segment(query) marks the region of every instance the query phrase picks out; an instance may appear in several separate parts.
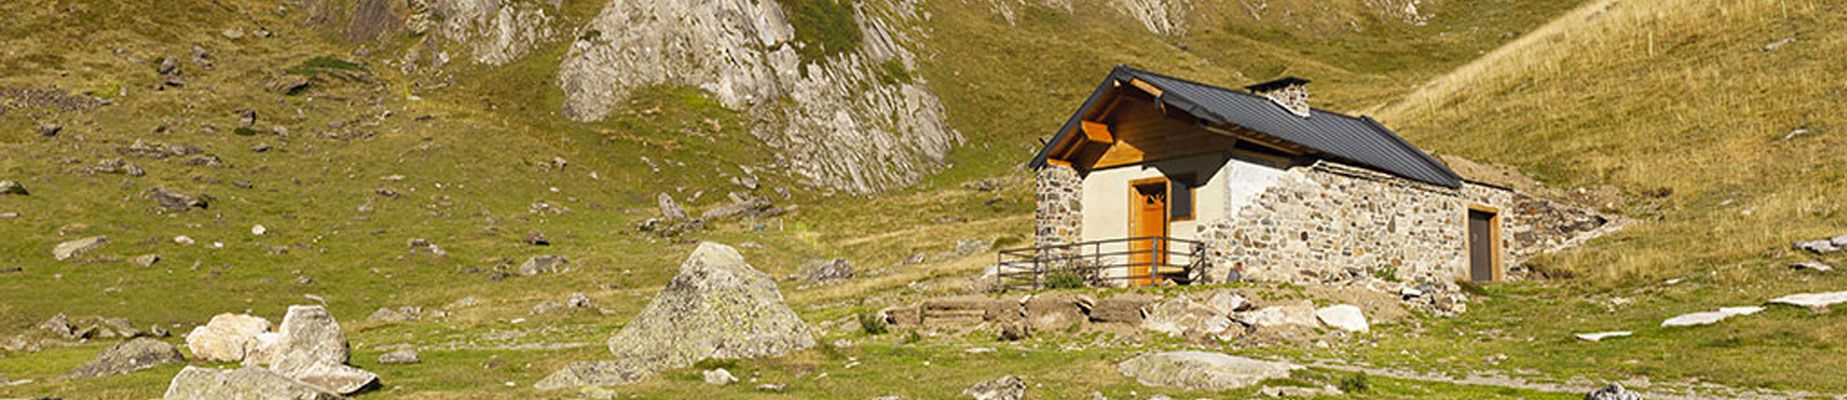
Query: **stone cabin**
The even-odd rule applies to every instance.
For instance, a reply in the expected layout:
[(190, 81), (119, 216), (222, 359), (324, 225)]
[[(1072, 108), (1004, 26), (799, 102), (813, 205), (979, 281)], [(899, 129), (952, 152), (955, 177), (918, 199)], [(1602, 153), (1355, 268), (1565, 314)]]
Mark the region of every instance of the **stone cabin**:
[(1005, 288), (1024, 276), (1036, 287), (1051, 274), (1070, 270), (1093, 286), (1129, 286), (1255, 280), (1309, 284), (1331, 281), (1358, 274), (1450, 286), (1457, 280), (1499, 281), (1514, 262), (1502, 212), (1516, 202), (1513, 190), (1467, 180), (1371, 118), (1350, 116), (1311, 107), (1305, 79), (1288, 77), (1232, 90), (1118, 65), (1028, 164), (1037, 174), (1036, 238), (1034, 248), (1003, 251), (996, 269)]

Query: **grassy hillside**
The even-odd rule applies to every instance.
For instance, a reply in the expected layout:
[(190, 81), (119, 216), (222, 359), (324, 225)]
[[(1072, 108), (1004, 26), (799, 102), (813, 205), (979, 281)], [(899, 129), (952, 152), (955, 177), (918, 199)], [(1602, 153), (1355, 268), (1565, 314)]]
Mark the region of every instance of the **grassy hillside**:
[[(1383, 110), (1382, 119), (1422, 145), (1465, 157), (1514, 165), (1559, 188), (1614, 186), (1630, 199), (1615, 208), (1637, 220), (1633, 227), (1574, 251), (1538, 260), (1536, 267), (1559, 280), (1491, 288), (1492, 300), (1462, 321), (1431, 328), (1431, 336), (1402, 343), (1418, 356), (1472, 363), (1501, 353), (1511, 357), (1510, 365), (1558, 376), (1645, 376), (1657, 380), (1702, 381), (1749, 387), (1843, 390), (1842, 381), (1807, 365), (1842, 363), (1839, 339), (1847, 324), (1840, 314), (1776, 307), (1765, 314), (1708, 328), (1658, 329), (1653, 326), (1673, 315), (1725, 306), (1754, 305), (1790, 293), (1842, 290), (1847, 277), (1790, 270), (1787, 264), (1814, 257), (1791, 249), (1790, 242), (1839, 235), (1847, 228), (1840, 204), (1847, 196), (1846, 118), (1833, 110), (1846, 99), (1836, 83), (1847, 77), (1837, 61), (1847, 42), (1831, 33), (1843, 28), (1843, 5), (1826, 1), (1665, 1), (1592, 3), (1510, 45), (1426, 85)], [(1639, 338), (1598, 344), (1573, 343), (1568, 333), (1637, 329)], [(1381, 360), (1403, 360), (1396, 344), (1375, 353)], [(1452, 344), (1457, 340), (1480, 344), (1459, 352)]]

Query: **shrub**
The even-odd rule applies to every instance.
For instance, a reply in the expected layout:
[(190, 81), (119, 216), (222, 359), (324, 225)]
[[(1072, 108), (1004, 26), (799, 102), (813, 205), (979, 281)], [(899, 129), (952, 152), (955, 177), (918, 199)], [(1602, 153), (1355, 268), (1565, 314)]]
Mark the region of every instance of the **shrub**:
[(1337, 387), (1347, 393), (1364, 393), (1370, 389), (1370, 385), (1368, 376), (1362, 373), (1356, 373), (1347, 377), (1343, 378), (1338, 382)]
[(862, 332), (868, 335), (880, 335), (888, 332), (889, 328), (881, 312), (863, 311), (858, 314), (858, 319)]
[(1075, 272), (1069, 271), (1052, 272), (1044, 277), (1044, 287), (1051, 289), (1067, 289), (1084, 288), (1086, 285), (1084, 277)]

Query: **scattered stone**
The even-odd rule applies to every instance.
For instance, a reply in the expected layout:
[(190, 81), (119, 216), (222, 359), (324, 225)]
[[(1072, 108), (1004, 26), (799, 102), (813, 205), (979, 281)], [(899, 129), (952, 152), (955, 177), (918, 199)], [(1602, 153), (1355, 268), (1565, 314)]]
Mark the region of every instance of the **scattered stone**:
[(608, 341), (615, 361), (574, 363), (533, 385), (540, 389), (597, 385), (602, 386), (632, 383), (658, 370), (685, 367), (704, 359), (739, 359), (778, 355), (815, 346), (815, 342), (806, 324), (786, 305), (773, 280), (767, 275), (751, 267), (735, 249), (721, 244), (707, 242), (701, 244), (683, 264), (675, 277), (640, 314)]
[(1609, 331), (1607, 332), (1583, 333), (1576, 334), (1573, 336), (1580, 340), (1593, 342), (1597, 342), (1607, 338), (1632, 336), (1632, 332), (1628, 331)]
[(188, 236), (182, 235), (173, 237), (172, 241), (177, 244), (189, 246), (195, 244), (194, 240)]
[(60, 313), (37, 325), (39, 329), (50, 333), (58, 337), (71, 340), (79, 339), (77, 327), (70, 323), (68, 318), (65, 314)]
[(55, 260), (59, 261), (63, 261), (88, 252), (100, 247), (108, 241), (107, 236), (93, 236), (85, 238), (63, 242), (55, 246), (52, 252)]
[(150, 267), (161, 260), (160, 256), (153, 254), (145, 254), (147, 255), (138, 256), (132, 259), (131, 262), (136, 265), (142, 267)]
[(554, 300), (544, 300), (534, 305), (530, 310), (529, 313), (533, 315), (540, 315), (554, 312), (564, 308), (563, 304)]
[(523, 240), (527, 245), (542, 246), (548, 246), (552, 244), (544, 235), (535, 231), (526, 235)]
[(1107, 297), (1097, 302), (1088, 315), (1091, 321), (1101, 323), (1121, 323), (1139, 327), (1143, 323), (1145, 314), (1145, 307), (1160, 301), (1161, 297), (1150, 294), (1137, 292), (1126, 292)]
[(1768, 44), (1763, 47), (1763, 51), (1768, 52), (1772, 52), (1777, 50), (1796, 41), (1796, 37), (1787, 37), (1779, 39)]
[(1024, 398), (1026, 386), (1023, 380), (1017, 376), (1009, 375), (992, 380), (977, 383), (964, 389), (961, 394), (979, 400), (1020, 400)]
[(683, 208), (680, 207), (671, 196), (665, 193), (659, 193), (657, 197), (658, 206), (663, 217), (669, 221), (682, 220), (687, 219), (687, 215)]
[(5, 180), (0, 180), (0, 195), (13, 195), (28, 196), (29, 192), (23, 185), (15, 181)]
[(56, 137), (62, 130), (62, 126), (57, 124), (42, 124), (37, 126), (36, 131), (37, 129), (38, 134), (44, 137)]
[(1026, 320), (1035, 330), (1052, 331), (1062, 330), (1089, 320), (1088, 314), (1095, 306), (1096, 300), (1088, 295), (1066, 292), (1051, 292), (1031, 296), (1024, 303)]
[(264, 143), (252, 146), (250, 149), (253, 152), (262, 153), (267, 152), (272, 149), (271, 145)]
[(81, 379), (124, 374), (165, 364), (184, 363), (184, 358), (174, 345), (155, 339), (144, 337), (137, 337), (110, 347), (93, 360), (61, 375), (62, 379)]
[(833, 259), (812, 259), (806, 262), (794, 273), (790, 275), (790, 279), (798, 280), (810, 283), (829, 283), (841, 281), (853, 278), (856, 273), (850, 263), (846, 259), (837, 258)]
[(1159, 332), (1176, 337), (1189, 338), (1221, 335), (1238, 324), (1223, 312), (1209, 305), (1197, 302), (1186, 296), (1177, 296), (1146, 307), (1147, 312), (1139, 327), (1145, 330)]
[(920, 253), (917, 253), (912, 255), (901, 261), (899, 265), (902, 266), (916, 265), (924, 263), (926, 259), (924, 254)]
[(270, 80), (267, 86), (272, 91), (291, 96), (300, 94), (307, 91), (312, 84), (311, 80), (304, 76), (293, 74), (283, 74)]
[(442, 250), (439, 246), (428, 240), (423, 238), (416, 238), (408, 241), (407, 245), (412, 252), (426, 253), (438, 256), (445, 256), (446, 252)]
[(264, 226), (259, 224), (257, 225), (253, 225), (250, 231), (252, 235), (262, 236), (266, 234), (269, 230)]
[(166, 338), (171, 336), (169, 330), (159, 325), (151, 325), (147, 331), (148, 335), (152, 337), (161, 338)]
[(268, 399), (311, 400), (342, 400), (341, 396), (323, 391), (307, 384), (281, 376), (269, 370), (258, 367), (248, 366), (233, 370), (228, 370), (187, 366), (174, 377), (163, 399), (168, 400)]
[(17, 266), (7, 266), (5, 267), (0, 267), (0, 273), (18, 273), (23, 272), (23, 267)]
[(1233, 390), (1248, 387), (1269, 379), (1285, 378), (1301, 367), (1289, 364), (1259, 360), (1217, 353), (1198, 351), (1177, 351), (1173, 352), (1147, 353), (1135, 357), (1118, 365), (1119, 371), (1144, 385), (1215, 391)]
[(544, 273), (549, 273), (562, 272), (569, 263), (568, 259), (564, 256), (552, 255), (540, 255), (530, 257), (519, 266), (517, 270), (520, 275), (527, 276), (532, 276)]
[(1685, 314), (1668, 319), (1661, 324), (1662, 327), (1678, 327), (1707, 325), (1715, 323), (1734, 316), (1749, 315), (1762, 311), (1764, 307), (1725, 307), (1715, 311), (1702, 312)]
[(753, 218), (768, 217), (782, 214), (782, 209), (774, 206), (769, 199), (735, 192), (730, 194), (731, 204), (706, 210), (700, 216), (700, 220), (709, 221), (716, 221), (734, 217)]
[(985, 252), (992, 248), (994, 241), (985, 239), (963, 239), (956, 242), (954, 253), (956, 256), (963, 257), (969, 256)]
[(571, 294), (565, 303), (565, 307), (576, 308), (591, 308), (593, 305), (591, 298), (584, 293), (579, 292)]
[(206, 201), (182, 194), (163, 187), (155, 187), (148, 192), (148, 196), (154, 200), (162, 208), (168, 211), (177, 212), (182, 212), (194, 208), (206, 209), (209, 205)]
[(394, 365), (416, 364), (421, 362), (418, 353), (413, 349), (402, 349), (383, 354), (377, 359), (380, 364)]
[(418, 320), (422, 311), (421, 307), (411, 306), (403, 306), (395, 308), (387, 307), (382, 307), (378, 309), (368, 317), (367, 321), (373, 323), (394, 323)]
[(1319, 325), (1311, 302), (1304, 300), (1295, 303), (1261, 308), (1256, 311), (1240, 314), (1237, 320), (1259, 327), (1271, 327), (1294, 326), (1312, 328)]
[(1827, 307), (1840, 303), (1847, 302), (1847, 291), (1840, 292), (1820, 293), (1811, 293), (1790, 295), (1777, 298), (1770, 301), (1773, 304), (1782, 304), (1800, 307), (1814, 308), (1823, 307)]
[(1357, 306), (1343, 304), (1317, 309), (1314, 316), (1323, 324), (1349, 332), (1369, 332), (1369, 324), (1362, 312)]
[(786, 386), (781, 384), (762, 384), (755, 387), (755, 390), (763, 392), (767, 392), (778, 393), (786, 391)]
[(262, 318), (244, 314), (232, 314), (226, 313), (215, 316), (205, 325), (194, 328), (186, 337), (186, 344), (191, 353), (200, 360), (210, 362), (238, 362), (243, 360), (247, 354), (256, 351), (256, 336), (267, 331), (271, 326), (270, 322)]
[(722, 386), (739, 381), (729, 371), (722, 368), (707, 370), (702, 373), (704, 382), (708, 384)]
[(1617, 383), (1610, 383), (1603, 387), (1587, 393), (1584, 398), (1586, 400), (1642, 400), (1642, 395), (1627, 390)]
[(1797, 242), (1793, 245), (1796, 249), (1808, 251), (1815, 254), (1827, 254), (1841, 251), (1841, 247), (1846, 244), (1838, 244), (1829, 239), (1816, 240)]
[(1833, 267), (1827, 264), (1813, 261), (1804, 261), (1790, 264), (1790, 268), (1797, 270), (1809, 270), (1821, 272), (1831, 271)]

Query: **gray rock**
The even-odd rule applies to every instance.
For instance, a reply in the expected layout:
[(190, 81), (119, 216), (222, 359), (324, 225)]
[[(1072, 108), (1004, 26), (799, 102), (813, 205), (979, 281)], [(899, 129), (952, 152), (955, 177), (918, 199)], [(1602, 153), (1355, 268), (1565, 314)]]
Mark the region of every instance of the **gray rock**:
[(977, 383), (964, 389), (961, 394), (979, 400), (1022, 400), (1025, 396), (1026, 384), (1020, 377), (1012, 375), (1008, 375), (996, 379)]
[(1320, 322), (1328, 326), (1350, 332), (1368, 332), (1370, 326), (1362, 311), (1357, 306), (1342, 304), (1316, 310), (1314, 315)]
[(1818, 240), (1797, 242), (1792, 246), (1797, 249), (1808, 251), (1815, 254), (1827, 254), (1841, 251), (1843, 245), (1835, 243), (1831, 240), (1823, 239), (1825, 240)]
[(368, 317), (367, 321), (374, 323), (394, 323), (419, 320), (422, 312), (421, 307), (413, 306), (402, 306), (397, 308), (387, 307), (382, 307), (378, 309)]
[(1177, 351), (1157, 353), (1145, 353), (1117, 365), (1120, 372), (1144, 385), (1215, 391), (1232, 390), (1248, 387), (1269, 379), (1285, 378), (1301, 367), (1289, 364), (1259, 360), (1216, 353), (1197, 351)]
[(1140, 325), (1141, 329), (1164, 333), (1171, 336), (1182, 337), (1217, 336), (1237, 326), (1226, 314), (1211, 306), (1193, 301), (1189, 298), (1184, 296), (1171, 298), (1148, 307), (1145, 316)]
[(36, 129), (38, 134), (44, 137), (56, 137), (62, 130), (62, 126), (57, 124), (40, 124)]
[(209, 362), (238, 362), (243, 360), (247, 354), (256, 350), (256, 336), (267, 331), (271, 326), (270, 322), (262, 318), (243, 314), (232, 314), (226, 313), (215, 316), (205, 325), (195, 327), (186, 337), (187, 347), (196, 358)]
[(107, 236), (93, 236), (75, 240), (63, 242), (55, 246), (52, 252), (55, 260), (63, 261), (93, 250), (100, 247), (108, 241)]
[(529, 313), (533, 315), (540, 315), (555, 312), (564, 308), (564, 304), (554, 300), (544, 300), (534, 305), (530, 310)]
[(713, 385), (725, 385), (739, 381), (728, 370), (721, 368), (716, 369), (707, 370), (702, 373), (703, 379), (705, 383)]
[(591, 298), (584, 293), (579, 292), (571, 294), (565, 302), (565, 306), (571, 308), (590, 308), (594, 306)]
[(184, 358), (174, 345), (155, 339), (144, 337), (137, 337), (110, 347), (93, 360), (61, 375), (62, 379), (81, 379), (124, 374), (165, 364), (184, 363)]
[(920, 253), (916, 253), (908, 257), (900, 262), (899, 266), (904, 266), (915, 265), (924, 263), (926, 259), (924, 254)]
[(146, 255), (138, 256), (130, 260), (132, 263), (138, 266), (145, 267), (150, 267), (162, 259), (156, 254), (148, 254)]
[(1811, 261), (1803, 261), (1790, 264), (1790, 269), (1801, 270), (1809, 270), (1821, 272), (1831, 271), (1833, 267), (1831, 265), (1819, 262)]
[(986, 239), (963, 239), (956, 242), (954, 253), (955, 255), (964, 257), (985, 252), (992, 248), (994, 241)]
[(1700, 312), (1680, 315), (1664, 321), (1660, 326), (1664, 327), (1681, 327), (1707, 325), (1715, 323), (1734, 316), (1749, 315), (1762, 311), (1764, 307), (1729, 307), (1721, 308), (1717, 311)]
[(352, 394), (369, 388), (378, 383), (378, 376), (370, 372), (345, 365), (350, 355), (346, 338), (340, 326), (330, 313), (321, 305), (291, 305), (279, 328), (280, 339), (277, 345), (278, 359), (271, 368), (280, 375), (306, 383), (331, 393), (342, 394)]
[(710, 209), (700, 214), (700, 220), (713, 221), (736, 217), (755, 218), (779, 215), (781, 210), (773, 205), (769, 199), (738, 193), (732, 193), (730, 197), (733, 203), (727, 205)]
[(804, 263), (790, 278), (810, 283), (829, 283), (841, 281), (853, 278), (856, 274), (849, 261), (841, 258), (833, 259), (812, 259)]
[(529, 245), (540, 246), (548, 246), (552, 243), (542, 233), (534, 231), (529, 233), (523, 238), (523, 242)]
[(549, 273), (562, 272), (565, 267), (569, 265), (569, 260), (565, 256), (551, 255), (531, 256), (519, 266), (517, 271), (520, 275), (527, 276), (531, 276), (543, 273)]
[(1586, 400), (1643, 400), (1641, 395), (1627, 390), (1617, 383), (1610, 383), (1603, 387), (1587, 393), (1584, 398)]
[(1088, 312), (1095, 307), (1096, 300), (1088, 295), (1066, 292), (1051, 292), (1031, 296), (1023, 304), (1026, 320), (1037, 331), (1059, 331), (1088, 321)]
[(175, 212), (182, 212), (193, 208), (208, 209), (208, 202), (162, 187), (155, 187), (148, 192), (148, 196), (152, 199), (162, 208), (168, 211)]
[(245, 367), (233, 370), (227, 370), (187, 366), (174, 377), (163, 398), (167, 400), (273, 399), (278, 400), (342, 400), (341, 396), (323, 391), (305, 383), (284, 377), (266, 369), (255, 367)]
[(6, 266), (4, 267), (0, 267), (0, 273), (18, 273), (23, 272), (24, 268), (19, 266)]
[(1582, 333), (1573, 335), (1576, 338), (1584, 341), (1597, 342), (1609, 338), (1631, 336), (1633, 332), (1627, 331), (1610, 331), (1606, 332)]
[(57, 337), (72, 340), (80, 339), (84, 338), (78, 335), (79, 331), (76, 326), (70, 323), (68, 318), (65, 314), (59, 313), (36, 326), (39, 329), (47, 332)]
[(382, 364), (394, 365), (415, 364), (420, 363), (420, 358), (418, 353), (413, 349), (402, 349), (379, 355), (378, 362)]
[(1847, 291), (1840, 292), (1818, 293), (1811, 293), (1790, 295), (1772, 299), (1770, 303), (1812, 308), (1823, 307), (1829, 307), (1836, 304), (1847, 302)]
[(807, 325), (786, 305), (773, 280), (765, 274), (751, 267), (735, 249), (721, 244), (707, 242), (701, 244), (683, 264), (675, 277), (640, 314), (609, 340), (609, 348), (618, 361), (573, 364), (534, 385), (542, 390), (574, 386), (627, 384), (659, 370), (686, 367), (704, 359), (739, 359), (778, 355), (811, 347), (815, 344)]
[(1290, 326), (1310, 328), (1317, 327), (1318, 323), (1312, 303), (1306, 300), (1298, 302), (1261, 308), (1255, 311), (1239, 314), (1236, 319), (1257, 327), (1281, 327)]
[(1145, 308), (1162, 300), (1159, 296), (1137, 292), (1126, 292), (1110, 296), (1099, 300), (1094, 308), (1090, 309), (1089, 317), (1093, 322), (1104, 323), (1120, 323), (1139, 327), (1145, 319)]
[(663, 217), (670, 221), (675, 221), (687, 219), (688, 215), (675, 201), (671, 196), (665, 193), (660, 193), (656, 196), (659, 209)]
[(7, 180), (0, 180), (0, 195), (16, 195), (25, 196), (29, 195), (29, 191), (21, 184), (15, 181)]

